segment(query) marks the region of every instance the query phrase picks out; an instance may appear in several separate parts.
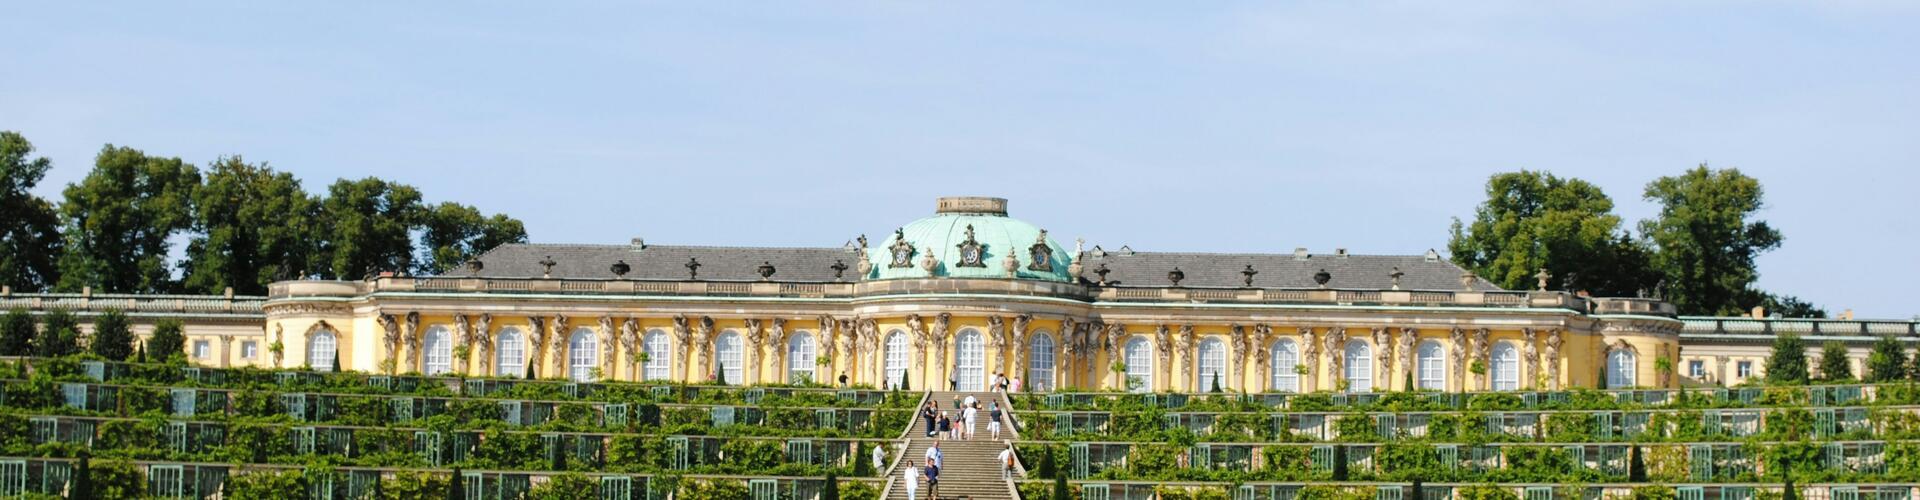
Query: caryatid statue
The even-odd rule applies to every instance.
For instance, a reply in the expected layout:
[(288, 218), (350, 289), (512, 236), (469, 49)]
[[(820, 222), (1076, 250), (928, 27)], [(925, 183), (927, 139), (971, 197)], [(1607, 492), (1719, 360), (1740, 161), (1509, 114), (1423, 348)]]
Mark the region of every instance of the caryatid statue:
[(687, 377), (687, 361), (694, 351), (698, 350), (690, 341), (692, 331), (689, 318), (684, 315), (679, 315), (672, 318), (674, 340), (677, 347), (674, 351), (672, 369), (676, 377), (682, 381), (690, 381), (691, 377)]
[(1395, 345), (1387, 327), (1373, 327), (1370, 332), (1376, 348), (1375, 356), (1377, 361), (1378, 375), (1375, 376), (1375, 386), (1383, 388), (1390, 388), (1393, 381), (1392, 377), (1394, 373), (1395, 359)]
[(1246, 358), (1249, 346), (1248, 329), (1241, 325), (1235, 324), (1230, 327), (1230, 343), (1232, 351), (1228, 359), (1227, 373), (1231, 374), (1226, 382), (1229, 387), (1237, 389), (1239, 385), (1238, 381), (1244, 379), (1243, 368), (1246, 364)]
[(467, 346), (468, 359), (454, 359), (457, 374), (465, 374), (468, 370), (467, 362), (471, 355), (472, 332), (469, 317), (465, 314), (454, 314), (455, 331), (454, 338), (456, 352), (462, 346)]
[(1459, 387), (1467, 387), (1465, 358), (1469, 347), (1466, 342), (1465, 330), (1455, 326), (1450, 333), (1451, 346), (1449, 352), (1451, 373), (1458, 382)]
[(1539, 334), (1532, 328), (1523, 328), (1523, 341), (1521, 356), (1525, 368), (1524, 379), (1527, 387), (1535, 388), (1539, 375), (1539, 362), (1536, 344)]
[(943, 312), (935, 316), (934, 321), (930, 328), (935, 352), (935, 370), (937, 374), (947, 375), (947, 353), (950, 342), (949, 329), (952, 314)]
[(1545, 356), (1547, 360), (1547, 377), (1550, 390), (1557, 390), (1561, 389), (1560, 374), (1561, 365), (1560, 358), (1560, 349), (1563, 343), (1562, 332), (1556, 328), (1548, 331), (1545, 340), (1546, 347)]
[(396, 350), (399, 339), (398, 322), (389, 314), (377, 314), (374, 319), (382, 327), (383, 335), (382, 353), (384, 357), (382, 363), (390, 374), (397, 368)]
[(1005, 372), (1005, 349), (1007, 342), (1007, 335), (1004, 317), (998, 315), (988, 316), (988, 352), (993, 353), (995, 360), (993, 372), (997, 374)]
[(641, 343), (638, 319), (629, 316), (620, 323), (620, 341), (622, 350), (626, 353), (626, 360), (629, 367), (628, 371), (632, 380), (641, 380), (645, 378), (640, 370), (642, 354), (653, 355), (646, 352), (647, 347)]
[(417, 371), (424, 371), (419, 364), (420, 359), (421, 335), (419, 331), (420, 316), (416, 310), (405, 314), (405, 322), (402, 326), (402, 332), (406, 348), (403, 352), (402, 359), (405, 365), (410, 367)]
[(1344, 327), (1331, 327), (1324, 338), (1324, 349), (1328, 356), (1329, 380), (1333, 381), (1336, 388), (1338, 388), (1340, 381), (1346, 380), (1344, 368), (1344, 347), (1347, 337)]
[(570, 319), (563, 315), (556, 315), (550, 325), (553, 329), (553, 333), (550, 337), (549, 346), (546, 353), (551, 362), (552, 370), (548, 376), (566, 376), (567, 345), (570, 327)]
[(529, 326), (528, 341), (522, 358), (524, 367), (530, 369), (537, 369), (540, 364), (541, 354), (544, 350), (548, 336), (546, 328), (546, 319), (536, 315), (531, 315), (526, 318)]
[(1010, 355), (1013, 365), (1012, 370), (1016, 372), (1024, 372), (1026, 353), (1029, 347), (1028, 336), (1032, 318), (1031, 314), (1020, 314), (1013, 318), (1009, 335), (1011, 343)]
[(759, 367), (761, 363), (762, 344), (765, 339), (762, 320), (755, 318), (744, 319), (745, 331), (745, 344), (743, 351), (748, 355), (743, 357), (742, 361), (746, 368), (743, 372), (746, 379), (744, 384), (755, 384), (760, 383), (759, 374)]
[(614, 318), (609, 315), (602, 315), (597, 322), (597, 333), (601, 350), (598, 364), (602, 374), (602, 378), (609, 379), (617, 379), (617, 361), (618, 343), (620, 339)]
[(478, 347), (475, 351), (479, 358), (480, 374), (485, 375), (493, 375), (494, 340), (493, 333), (491, 329), (492, 317), (490, 313), (481, 313), (475, 323), (474, 342)]
[(924, 321), (918, 314), (911, 314), (907, 316), (906, 322), (909, 330), (908, 334), (914, 343), (916, 356), (913, 356), (916, 370), (924, 371), (928, 350), (933, 340), (930, 332), (925, 328)]

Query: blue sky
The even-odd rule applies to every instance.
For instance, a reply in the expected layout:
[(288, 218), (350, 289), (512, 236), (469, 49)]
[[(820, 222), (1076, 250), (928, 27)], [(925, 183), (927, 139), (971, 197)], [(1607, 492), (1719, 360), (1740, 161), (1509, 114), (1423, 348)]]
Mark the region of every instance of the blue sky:
[(688, 2), (676, 4), (266, 3), (51, 2), (9, 6), (0, 35), (0, 129), (20, 130), (57, 164), (40, 191), (49, 196), (86, 173), (94, 153), (108, 141), (203, 164), (236, 153), (299, 174), (315, 192), (338, 177), (380, 176), (418, 185), (431, 201), (453, 200), (520, 217), (538, 242), (623, 243), (633, 237), (673, 244), (832, 246), (863, 233), (878, 235), (931, 211), (936, 195), (1007, 196), (1014, 214), (1047, 228), (1059, 239), (1144, 250), (1318, 252), (1415, 253), (1445, 246), (1449, 218), (1470, 216), (1489, 174), (1528, 167), (1586, 179), (1605, 187), (1629, 222), (1655, 213), (1640, 197), (1645, 182), (1701, 163), (1739, 168), (1763, 181), (1770, 206), (1760, 215), (1786, 234), (1785, 246), (1761, 258), (1761, 286), (1870, 318), (1920, 315), (1909, 284), (1920, 271), (1916, 159), (1920, 161), (1920, 5), (1894, 2), (1600, 2), (1592, 4), (1417, 2), (1202, 3), (918, 3)]

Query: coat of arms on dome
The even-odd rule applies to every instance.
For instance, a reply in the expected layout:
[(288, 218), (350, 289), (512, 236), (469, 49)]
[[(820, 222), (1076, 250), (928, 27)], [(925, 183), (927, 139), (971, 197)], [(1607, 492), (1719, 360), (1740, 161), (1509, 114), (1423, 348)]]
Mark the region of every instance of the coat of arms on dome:
[(1036, 239), (1036, 243), (1029, 248), (1030, 258), (1030, 263), (1027, 268), (1034, 271), (1051, 272), (1053, 269), (1051, 257), (1052, 251), (1050, 246), (1047, 242), (1047, 230), (1041, 229)]
[(892, 257), (889, 268), (911, 268), (913, 264), (912, 259), (915, 253), (914, 246), (905, 241), (904, 235), (902, 229), (896, 229), (895, 238), (895, 243), (888, 247)]
[(973, 225), (969, 224), (966, 228), (966, 240), (956, 245), (960, 252), (957, 267), (973, 267), (984, 268), (984, 247), (976, 241)]

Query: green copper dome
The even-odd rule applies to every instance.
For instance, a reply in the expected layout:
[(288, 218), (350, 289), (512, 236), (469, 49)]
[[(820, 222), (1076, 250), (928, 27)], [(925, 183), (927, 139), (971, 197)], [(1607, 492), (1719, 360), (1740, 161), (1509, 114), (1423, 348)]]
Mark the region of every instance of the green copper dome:
[[(868, 279), (921, 279), (935, 277), (1001, 279), (1011, 278), (1063, 282), (1077, 281), (1069, 272), (1070, 258), (1068, 250), (1046, 236), (1045, 231), (1024, 221), (1007, 216), (1005, 198), (949, 197), (940, 199), (936, 215), (914, 221), (900, 228), (884, 241), (867, 249), (869, 261), (874, 269), (866, 275)], [(928, 254), (936, 258), (931, 273), (926, 268)], [(1007, 258), (1013, 256), (1013, 274), (1009, 276)]]

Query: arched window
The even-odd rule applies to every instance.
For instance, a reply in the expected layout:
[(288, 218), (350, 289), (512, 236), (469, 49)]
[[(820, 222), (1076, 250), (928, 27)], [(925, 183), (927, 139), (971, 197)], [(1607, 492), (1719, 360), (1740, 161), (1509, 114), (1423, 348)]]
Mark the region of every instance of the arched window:
[(1347, 391), (1353, 393), (1370, 392), (1374, 389), (1372, 377), (1372, 360), (1370, 347), (1365, 341), (1357, 340), (1349, 340), (1344, 349), (1344, 362), (1345, 378), (1348, 384)]
[(592, 330), (587, 328), (580, 328), (573, 331), (568, 341), (569, 376), (572, 380), (580, 382), (590, 381), (594, 379), (593, 371), (597, 366), (598, 353), (597, 348), (597, 340)]
[(648, 331), (644, 339), (643, 349), (648, 356), (644, 365), (644, 378), (648, 380), (667, 379), (671, 378), (671, 364), (672, 348), (669, 342), (668, 334), (663, 331), (657, 329)]
[(525, 338), (521, 331), (514, 327), (507, 327), (502, 329), (499, 335), (496, 347), (496, 376), (519, 377), (525, 373)]
[(1299, 358), (1297, 343), (1290, 339), (1282, 339), (1275, 342), (1272, 347), (1271, 362), (1271, 373), (1270, 390), (1282, 392), (1299, 392), (1299, 376), (1298, 372)]
[(808, 333), (803, 331), (795, 333), (789, 337), (787, 349), (788, 371), (787, 383), (795, 383), (812, 382), (816, 366), (816, 348), (812, 336)]
[(451, 354), (452, 345), (451, 334), (447, 328), (438, 324), (429, 328), (423, 339), (422, 356), (422, 373), (426, 375), (433, 375), (451, 372), (452, 352)]
[(715, 341), (716, 360), (721, 373), (728, 384), (743, 384), (743, 354), (740, 335), (731, 329), (722, 333)]
[(1511, 342), (1502, 341), (1495, 344), (1491, 352), (1491, 363), (1490, 370), (1493, 377), (1493, 390), (1500, 391), (1508, 391), (1519, 390), (1519, 358), (1517, 350)]
[(904, 332), (897, 330), (893, 330), (888, 335), (885, 346), (884, 359), (885, 382), (888, 389), (896, 389), (900, 387), (906, 376), (907, 367), (909, 359), (908, 346), (908, 340)]
[(1124, 355), (1126, 367), (1125, 373), (1128, 387), (1135, 392), (1153, 392), (1152, 347), (1149, 341), (1143, 337), (1132, 337), (1125, 345)]
[(957, 351), (956, 356), (956, 367), (960, 391), (979, 391), (984, 390), (985, 380), (984, 339), (979, 331), (971, 328), (962, 330), (956, 340)]
[(337, 339), (332, 331), (324, 329), (314, 333), (309, 341), (307, 363), (310, 368), (320, 371), (332, 371), (337, 348)]
[(1636, 385), (1637, 357), (1633, 352), (1627, 349), (1616, 348), (1607, 355), (1607, 388), (1631, 388)]
[(1418, 381), (1420, 389), (1437, 390), (1444, 391), (1446, 371), (1444, 356), (1444, 349), (1438, 341), (1428, 340), (1420, 344), (1417, 351)]
[(1206, 392), (1226, 389), (1228, 374), (1224, 373), (1226, 355), (1224, 343), (1216, 338), (1207, 338), (1201, 342), (1198, 348), (1198, 368), (1197, 379), (1194, 385), (1196, 390)]
[(1027, 390), (1042, 392), (1052, 391), (1054, 387), (1055, 344), (1051, 335), (1044, 331), (1038, 331), (1030, 341), (1028, 371), (1025, 383)]

